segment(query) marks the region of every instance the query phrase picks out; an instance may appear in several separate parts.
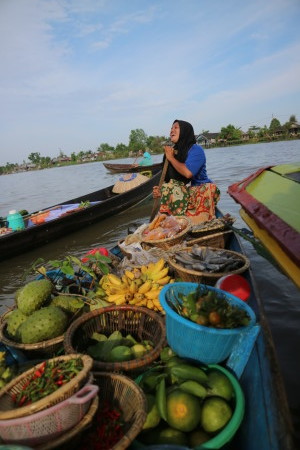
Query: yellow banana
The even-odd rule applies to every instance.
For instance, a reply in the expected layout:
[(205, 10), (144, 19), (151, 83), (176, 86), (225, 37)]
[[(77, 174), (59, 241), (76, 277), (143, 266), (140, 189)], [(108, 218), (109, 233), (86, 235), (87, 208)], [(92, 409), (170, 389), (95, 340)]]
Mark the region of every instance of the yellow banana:
[(140, 300), (134, 297), (133, 299), (129, 300), (129, 304), (132, 305), (136, 305), (139, 301), (140, 303)]
[(111, 284), (111, 285), (107, 287), (106, 292), (106, 293), (111, 294), (119, 294), (126, 293), (128, 290), (128, 286), (123, 284), (119, 285), (115, 285)]
[(126, 302), (128, 302), (133, 299), (134, 295), (133, 293), (127, 292), (125, 294), (125, 298)]
[(147, 308), (152, 309), (154, 308), (154, 304), (152, 300), (150, 299), (148, 299), (146, 304)]
[(156, 262), (152, 271), (152, 274), (160, 272), (163, 268), (164, 268), (165, 264), (166, 261), (162, 258), (160, 259)]
[(143, 265), (142, 267), (141, 265), (141, 270), (142, 274), (146, 274), (147, 272), (147, 266)]
[(114, 303), (118, 302), (118, 304), (120, 304), (119, 302), (125, 303), (125, 294), (112, 294), (107, 296), (107, 301), (110, 302)]
[(122, 282), (125, 284), (127, 284), (127, 286), (130, 286), (131, 280), (124, 274), (123, 273), (121, 280), (122, 278)]
[(138, 300), (139, 301), (141, 301), (145, 299), (145, 295), (141, 293), (138, 293), (138, 292), (134, 294), (134, 298)]
[(116, 306), (117, 305), (121, 305), (126, 303), (126, 301), (124, 297), (120, 297), (119, 299), (115, 301)]
[(132, 280), (129, 287), (129, 291), (134, 294), (135, 293), (138, 291), (138, 285), (133, 281)]
[(106, 284), (108, 281), (107, 275), (106, 275), (102, 276), (102, 277), (99, 283), (101, 287), (105, 282)]
[(171, 278), (170, 276), (165, 276), (167, 277), (162, 278), (159, 280), (157, 280), (157, 283), (161, 286), (168, 284)]
[(138, 279), (139, 278), (140, 278), (142, 273), (140, 269), (138, 268), (134, 268), (133, 271), (134, 277)]
[(146, 306), (147, 302), (147, 299), (144, 298), (144, 299), (140, 301), (135, 304), (137, 306)]
[(167, 276), (169, 268), (167, 267), (158, 272), (151, 274), (151, 278), (153, 281), (157, 281), (165, 277), (166, 276)]
[(151, 281), (147, 280), (149, 281), (145, 281), (138, 289), (138, 292), (144, 294), (151, 290), (152, 285)]
[(147, 267), (147, 273), (149, 273), (153, 271), (155, 266), (156, 265), (152, 262), (150, 262)]
[(157, 290), (152, 290), (146, 293), (145, 295), (147, 299), (151, 299), (152, 300), (158, 298), (159, 294), (161, 289), (155, 289)]
[(160, 305), (159, 297), (158, 297), (154, 299), (153, 298), (153, 303), (155, 307), (162, 310), (161, 303)]
[(110, 283), (114, 285), (117, 285), (118, 286), (122, 284), (122, 280), (120, 278), (113, 274), (108, 274), (107, 277)]
[(130, 280), (134, 280), (135, 277), (133, 272), (127, 270), (126, 269), (125, 274)]

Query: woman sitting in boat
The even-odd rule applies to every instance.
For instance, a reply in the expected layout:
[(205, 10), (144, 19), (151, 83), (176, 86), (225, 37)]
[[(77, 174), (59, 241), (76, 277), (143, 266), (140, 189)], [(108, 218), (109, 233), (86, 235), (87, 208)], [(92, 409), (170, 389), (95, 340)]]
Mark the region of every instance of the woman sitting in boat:
[(215, 216), (215, 208), (220, 196), (220, 192), (218, 188), (207, 175), (206, 168), (206, 157), (203, 148), (199, 145), (196, 142), (193, 126), (188, 122), (180, 120), (175, 120), (170, 131), (170, 139), (174, 146), (164, 146), (165, 156), (169, 162), (164, 184), (160, 190), (158, 186), (153, 187), (153, 197), (157, 198), (161, 197), (160, 207), (159, 212), (172, 215), (181, 215), (188, 216), (194, 224), (213, 219)]
[(139, 162), (139, 166), (149, 166), (153, 164), (152, 158), (150, 153), (146, 151), (143, 154), (143, 159)]

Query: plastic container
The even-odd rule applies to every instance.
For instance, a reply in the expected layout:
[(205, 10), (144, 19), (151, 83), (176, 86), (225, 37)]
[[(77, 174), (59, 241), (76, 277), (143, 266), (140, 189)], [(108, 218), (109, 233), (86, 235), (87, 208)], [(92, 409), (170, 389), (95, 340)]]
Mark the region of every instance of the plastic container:
[(166, 335), (169, 346), (181, 357), (187, 358), (207, 364), (220, 363), (230, 356), (232, 350), (243, 332), (245, 332), (255, 325), (256, 319), (254, 312), (247, 304), (238, 298), (226, 292), (210, 286), (200, 284), (201, 288), (205, 291), (209, 290), (219, 292), (227, 301), (241, 309), (246, 310), (250, 318), (250, 322), (248, 326), (231, 329), (219, 329), (200, 325), (180, 316), (171, 306), (175, 303), (179, 293), (186, 295), (191, 292), (195, 291), (199, 283), (179, 282), (164, 286), (159, 295), (159, 299), (162, 306), (166, 313)]
[(56, 438), (79, 423), (89, 408), (92, 400), (97, 394), (99, 389), (97, 385), (87, 384), (85, 386), (69, 398), (49, 408), (43, 410), (34, 414), (30, 414), (24, 417), (8, 420), (0, 420), (0, 435), (3, 442), (19, 444), (34, 445), (39, 445)]
[(25, 229), (24, 219), (23, 219), (22, 215), (15, 210), (11, 210), (8, 215), (7, 217), (8, 227), (12, 229), (14, 231), (22, 230)]
[(242, 276), (238, 274), (230, 274), (232, 275), (227, 275), (223, 277), (218, 280), (215, 286), (217, 288), (225, 291), (239, 298), (244, 301), (247, 301), (251, 293), (251, 289), (250, 285), (246, 279)]
[[(243, 391), (239, 382), (235, 376), (228, 370), (222, 366), (215, 364), (207, 365), (208, 370), (216, 370), (221, 372), (228, 378), (232, 385), (234, 393), (233, 402), (233, 413), (231, 418), (224, 428), (214, 436), (213, 436), (207, 441), (198, 446), (194, 447), (194, 450), (202, 450), (206, 449), (215, 450), (225, 448), (226, 444), (229, 444), (238, 430), (241, 424), (245, 414), (245, 399)], [(146, 445), (141, 443), (139, 440), (139, 435), (133, 444), (132, 450), (185, 450), (188, 448), (171, 444)], [(139, 384), (138, 380), (136, 384)]]

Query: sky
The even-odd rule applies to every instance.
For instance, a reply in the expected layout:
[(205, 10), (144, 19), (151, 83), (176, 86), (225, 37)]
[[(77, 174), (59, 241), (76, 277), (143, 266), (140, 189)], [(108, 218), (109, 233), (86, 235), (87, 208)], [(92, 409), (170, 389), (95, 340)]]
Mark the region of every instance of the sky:
[(203, 131), (218, 132), (230, 123), (246, 132), (250, 126), (269, 126), (273, 117), (284, 123), (294, 114), (300, 122), (300, 0), (179, 0), (0, 0), (0, 165), (26, 162), (31, 152), (39, 152), (41, 156), (57, 157), (61, 152), (67, 155), (89, 150), (96, 151), (101, 144), (106, 143), (114, 147), (120, 143), (128, 145), (131, 130), (142, 129), (149, 136), (168, 136), (172, 122), (176, 119), (190, 121), (197, 135)]

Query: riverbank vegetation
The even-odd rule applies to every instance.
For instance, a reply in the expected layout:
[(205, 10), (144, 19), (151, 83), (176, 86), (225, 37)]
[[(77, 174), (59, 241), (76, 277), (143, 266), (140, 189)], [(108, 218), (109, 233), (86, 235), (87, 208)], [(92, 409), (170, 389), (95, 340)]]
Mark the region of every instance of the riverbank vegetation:
[[(118, 144), (114, 147), (107, 143), (103, 143), (95, 150), (90, 150), (73, 152), (68, 156), (62, 150), (57, 157), (43, 156), (38, 152), (33, 152), (28, 155), (28, 161), (23, 161), (23, 164), (12, 163), (8, 163), (4, 166), (0, 166), (0, 175), (32, 170), (38, 170), (46, 168), (100, 161), (131, 157), (138, 158), (140, 150), (146, 150), (153, 154), (163, 154), (163, 146), (168, 142), (167, 136), (148, 136), (143, 129), (137, 129), (131, 130), (128, 145), (122, 143)], [(266, 126), (262, 127), (252, 126), (245, 132), (231, 124), (225, 127), (222, 127), (220, 132), (214, 133), (204, 130), (196, 135), (197, 142), (205, 148), (225, 147), (235, 145), (239, 145), (295, 139), (300, 139), (300, 123), (297, 122), (295, 115), (291, 115), (289, 121), (283, 124), (276, 118), (272, 119), (269, 127)]]

